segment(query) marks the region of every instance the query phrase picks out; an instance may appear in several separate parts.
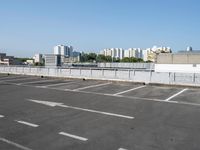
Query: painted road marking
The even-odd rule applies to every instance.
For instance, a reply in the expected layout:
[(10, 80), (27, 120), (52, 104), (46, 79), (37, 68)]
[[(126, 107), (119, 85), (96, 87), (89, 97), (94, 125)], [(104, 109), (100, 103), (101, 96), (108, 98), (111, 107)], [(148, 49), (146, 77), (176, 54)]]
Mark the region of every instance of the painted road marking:
[(65, 85), (73, 83), (77, 83), (77, 81), (73, 81), (75, 80), (67, 82), (63, 81), (66, 83), (59, 83), (51, 84), (43, 86), (43, 87), (47, 87), (56, 86)]
[(28, 82), (24, 82), (17, 85), (30, 84), (31, 84), (34, 83), (32, 84), (37, 83), (42, 83), (52, 81), (54, 80), (48, 80), (42, 79), (44, 80), (34, 81)]
[[(181, 102), (179, 101), (180, 102), (176, 101), (166, 101), (162, 99), (157, 99), (145, 98), (129, 96), (119, 95), (107, 94), (94, 92), (84, 91), (74, 91), (69, 89), (65, 89), (53, 88), (52, 89), (51, 87), (47, 89), (62, 91), (67, 91), (74, 92), (85, 93), (90, 94), (101, 95), (115, 97), (121, 97), (131, 99), (139, 99), (147, 101), (158, 102), (163, 102), (168, 103), (179, 104), (183, 105), (196, 106), (200, 107), (200, 104), (196, 103)], [(36, 86), (31, 85), (21, 85), (23, 86), (32, 87), (41, 88)], [(9, 84), (14, 85), (19, 85), (14, 83), (9, 83)]]
[(0, 136), (0, 141), (1, 141), (14, 146), (20, 149), (25, 150), (33, 150), (29, 148), (16, 143), (8, 140), (4, 138), (1, 138)]
[(3, 118), (4, 116), (5, 115), (0, 115), (0, 118)]
[(166, 99), (165, 100), (165, 101), (169, 101), (173, 98), (179, 95), (189, 89), (187, 88), (184, 89), (177, 93), (173, 95)]
[(75, 135), (64, 132), (59, 132), (60, 135), (62, 135), (76, 139), (83, 141), (87, 141), (89, 139)]
[(0, 79), (15, 79), (23, 77), (21, 76), (7, 76), (3, 77), (0, 77)]
[(129, 149), (120, 148), (117, 150), (127, 150)]
[(15, 120), (16, 122), (27, 125), (33, 127), (38, 127), (39, 125), (27, 122), (18, 120)]
[(17, 77), (19, 78), (14, 78), (7, 80), (1, 80), (0, 82), (4, 82), (15, 81), (22, 81), (20, 80), (24, 81), (23, 80), (33, 79), (35, 78), (31, 78), (25, 77), (26, 78), (22, 77), (24, 78), (20, 77), (21, 78)]
[(43, 104), (48, 106), (55, 107), (55, 106), (67, 108), (79, 110), (84, 111), (95, 113), (106, 115), (118, 117), (129, 119), (135, 119), (133, 118), (135, 117), (129, 116), (118, 114), (106, 112), (96, 110), (88, 109), (77, 107), (67, 105), (63, 105), (63, 103), (60, 103), (45, 101), (31, 99), (27, 99), (27, 100), (37, 103)]
[(80, 88), (75, 89), (72, 91), (77, 91), (90, 88), (102, 86), (107, 85), (112, 83), (110, 82), (108, 83), (99, 84), (95, 85), (92, 85)]
[(118, 93), (112, 94), (114, 95), (118, 95), (126, 93), (132, 91), (142, 88), (147, 87), (145, 86), (141, 86), (134, 88), (124, 91)]

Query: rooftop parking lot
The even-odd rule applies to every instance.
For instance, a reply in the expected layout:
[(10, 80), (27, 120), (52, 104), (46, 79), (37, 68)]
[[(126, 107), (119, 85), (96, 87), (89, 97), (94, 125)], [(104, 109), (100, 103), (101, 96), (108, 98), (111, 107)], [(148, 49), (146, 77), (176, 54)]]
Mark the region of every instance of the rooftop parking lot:
[(200, 128), (200, 89), (196, 88), (164, 86), (154, 86), (132, 83), (75, 79), (49, 78), (43, 77), (15, 75), (0, 74), (0, 149), (5, 150), (100, 150), (199, 150)]

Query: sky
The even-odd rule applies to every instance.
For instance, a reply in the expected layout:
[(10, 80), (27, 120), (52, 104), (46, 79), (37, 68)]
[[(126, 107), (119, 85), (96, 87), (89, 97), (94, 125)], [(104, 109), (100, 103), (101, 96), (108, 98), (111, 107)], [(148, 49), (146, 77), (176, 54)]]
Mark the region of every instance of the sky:
[(13, 55), (17, 57), (31, 57), (36, 53), (40, 53), (44, 54), (53, 52), (53, 47), (59, 44), (72, 45), (76, 51), (94, 52), (98, 52), (102, 49), (107, 48), (140, 48), (144, 49), (155, 46), (167, 46), (171, 47), (173, 51), (185, 50), (187, 46), (192, 46), (193, 49), (200, 50), (200, 0), (0, 0), (0, 52), (5, 52), (9, 55)]

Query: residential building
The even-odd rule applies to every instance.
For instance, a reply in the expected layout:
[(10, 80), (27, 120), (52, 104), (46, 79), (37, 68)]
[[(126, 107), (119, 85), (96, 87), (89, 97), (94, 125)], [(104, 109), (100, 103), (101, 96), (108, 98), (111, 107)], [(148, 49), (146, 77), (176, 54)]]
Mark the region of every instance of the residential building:
[(34, 58), (33, 56), (34, 62), (35, 63), (43, 63), (43, 61), (42, 54), (35, 54)]
[(133, 57), (138, 58), (142, 58), (142, 50), (139, 48), (130, 48), (126, 50), (125, 49), (125, 53), (124, 57), (129, 57), (127, 58)]
[(0, 53), (0, 64), (3, 65), (16, 65), (20, 63), (13, 57), (15, 56), (7, 56), (6, 53)]
[(62, 55), (66, 57), (72, 57), (73, 55), (73, 47), (72, 46), (58, 45), (54, 47), (54, 54), (57, 55)]
[(100, 54), (107, 56), (111, 56), (113, 58), (119, 59), (123, 59), (124, 55), (124, 49), (120, 48), (107, 48), (109, 49), (105, 49), (100, 52)]

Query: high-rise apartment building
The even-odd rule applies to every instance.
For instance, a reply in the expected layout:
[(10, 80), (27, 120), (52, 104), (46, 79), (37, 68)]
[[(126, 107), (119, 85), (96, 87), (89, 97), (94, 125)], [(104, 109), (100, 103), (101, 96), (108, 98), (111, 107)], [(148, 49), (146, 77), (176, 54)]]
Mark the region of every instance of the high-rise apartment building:
[(138, 58), (142, 58), (142, 50), (139, 48), (130, 48), (126, 50), (125, 49), (124, 57), (129, 57), (127, 58), (133, 57)]
[(122, 59), (124, 56), (124, 49), (120, 48), (108, 48), (110, 49), (105, 49), (100, 52), (100, 54), (107, 56), (111, 56), (113, 58)]
[(67, 57), (72, 57), (73, 55), (73, 47), (72, 46), (58, 45), (54, 47), (54, 54), (57, 55), (61, 55)]

